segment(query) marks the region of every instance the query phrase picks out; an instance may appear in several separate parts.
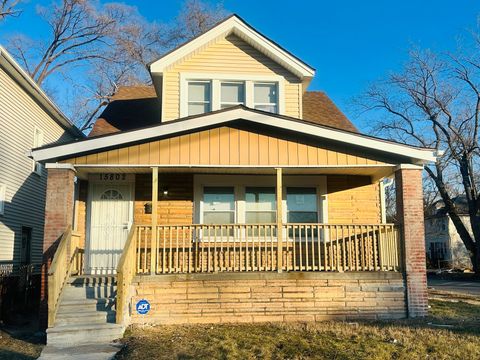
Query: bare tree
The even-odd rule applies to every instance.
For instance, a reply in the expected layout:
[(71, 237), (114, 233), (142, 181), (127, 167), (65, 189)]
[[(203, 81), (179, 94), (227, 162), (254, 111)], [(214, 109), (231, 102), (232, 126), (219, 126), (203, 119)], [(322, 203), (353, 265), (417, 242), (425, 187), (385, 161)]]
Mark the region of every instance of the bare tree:
[(50, 38), (44, 42), (34, 41), (23, 35), (12, 38), (9, 44), (13, 54), (22, 64), (37, 83), (49, 87), (46, 81), (52, 78), (57, 82), (70, 83), (69, 98), (65, 99), (64, 91), (55, 99), (62, 105), (68, 104), (67, 112), (83, 131), (90, 128), (92, 123), (107, 104), (120, 86), (136, 84), (149, 85), (151, 81), (146, 65), (179, 43), (205, 31), (226, 14), (221, 6), (211, 6), (197, 0), (190, 0), (185, 3), (178, 16), (170, 25), (148, 21), (139, 14), (136, 7), (114, 2), (103, 5), (93, 0), (60, 0), (48, 8), (39, 8), (39, 15), (46, 21), (50, 28)]
[[(435, 149), (440, 156), (435, 164), (426, 165), (425, 169), (444, 203), (447, 211), (470, 255), (475, 273), (480, 275), (480, 200), (478, 182), (478, 169), (480, 162), (478, 138), (480, 115), (480, 60), (478, 53), (480, 42), (476, 41), (476, 52), (463, 51), (458, 55), (437, 55), (428, 51), (415, 51), (411, 53), (409, 62), (400, 73), (390, 75), (386, 80), (372, 86), (358, 102), (364, 108), (379, 115), (376, 131), (390, 138), (406, 143)], [(454, 197), (460, 193), (466, 196), (469, 210), (469, 219), (474, 234), (469, 233), (459, 214), (454, 202)]]
[(0, 0), (0, 22), (9, 16), (16, 16), (20, 15), (21, 11), (17, 7), (17, 6), (20, 2), (20, 0)]
[(54, 3), (47, 8), (42, 6), (38, 8), (39, 15), (47, 22), (51, 30), (51, 37), (43, 43), (36, 43), (34, 47), (26, 46), (24, 38), (13, 38), (9, 45), (13, 48), (14, 54), (23, 64), (34, 80), (40, 85), (52, 74), (60, 71), (68, 66), (95, 59), (109, 61), (105, 53), (105, 45), (109, 45), (109, 38), (114, 31), (117, 23), (122, 21), (126, 14), (121, 7), (114, 4), (108, 4), (100, 8), (95, 6), (93, 2), (86, 0), (63, 0), (59, 3)]
[(76, 117), (82, 131), (90, 128), (98, 115), (109, 102), (120, 86), (131, 85), (151, 85), (151, 79), (147, 69), (148, 64), (181, 42), (185, 41), (207, 30), (227, 14), (220, 5), (213, 7), (196, 0), (185, 2), (173, 26), (148, 22), (131, 7), (128, 12), (130, 16), (123, 23), (118, 25), (117, 30), (112, 38), (114, 45), (110, 47), (111, 57), (115, 59), (115, 63), (101, 62), (96, 62), (92, 64), (91, 78), (88, 84), (82, 86), (90, 96), (80, 98), (80, 105), (75, 107), (81, 112)]
[(177, 24), (174, 33), (179, 41), (184, 41), (196, 36), (206, 31), (228, 15), (221, 3), (213, 6), (199, 0), (190, 0), (185, 2), (183, 7), (177, 19)]

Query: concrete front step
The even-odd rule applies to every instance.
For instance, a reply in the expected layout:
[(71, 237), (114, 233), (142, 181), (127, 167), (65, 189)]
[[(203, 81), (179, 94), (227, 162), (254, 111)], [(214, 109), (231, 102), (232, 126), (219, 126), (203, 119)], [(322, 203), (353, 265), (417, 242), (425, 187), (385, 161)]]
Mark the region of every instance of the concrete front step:
[(116, 285), (116, 276), (102, 275), (84, 275), (80, 276), (70, 277), (66, 283), (76, 286), (88, 286), (111, 285)]
[(90, 299), (79, 299), (69, 298), (65, 299), (62, 297), (61, 301), (59, 306), (58, 313), (67, 312), (78, 310), (105, 311), (115, 309), (115, 298)]
[(60, 325), (47, 329), (47, 344), (49, 345), (66, 347), (69, 346), (74, 346), (86, 344), (99, 344), (103, 343), (107, 344), (123, 336), (124, 328), (122, 325), (106, 323), (102, 324), (78, 324)]
[(96, 324), (115, 323), (116, 311), (100, 312), (92, 312), (88, 311), (84, 312), (74, 311), (76, 312), (68, 312), (62, 313), (57, 315), (55, 322), (55, 326), (67, 325), (82, 324)]
[(124, 327), (115, 323), (115, 314), (116, 278), (113, 276), (82, 276), (80, 277), (73, 277), (68, 280), (60, 298), (60, 302), (55, 321), (55, 326), (47, 330), (47, 344), (56, 347), (77, 346), (87, 344), (107, 344), (123, 336)]

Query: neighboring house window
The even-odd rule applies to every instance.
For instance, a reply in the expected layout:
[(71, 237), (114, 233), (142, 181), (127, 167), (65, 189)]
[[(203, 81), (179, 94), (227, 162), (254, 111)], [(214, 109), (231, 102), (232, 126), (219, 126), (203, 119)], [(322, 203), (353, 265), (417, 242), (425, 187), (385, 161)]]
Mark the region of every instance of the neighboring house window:
[(254, 83), (254, 108), (260, 110), (274, 113), (278, 113), (278, 108), (277, 83)]
[(257, 77), (246, 79), (239, 76), (220, 76), (217, 78), (210, 78), (199, 75), (199, 77), (190, 77), (190, 74), (181, 74), (181, 88), (180, 117), (196, 115), (240, 105), (244, 105), (250, 108), (275, 113), (284, 113), (284, 99), (283, 80), (276, 77), (267, 77), (264, 79)]
[(6, 198), (6, 185), (4, 184), (0, 184), (0, 215), (4, 215)]
[(235, 204), (234, 187), (205, 187), (203, 194), (203, 220), (204, 224), (231, 224), (235, 222)]
[(23, 265), (27, 265), (31, 263), (31, 252), (32, 232), (32, 228), (30, 227), (22, 227), (22, 235), (21, 239), (22, 243), (21, 256), (21, 264)]
[(246, 204), (245, 209), (245, 222), (250, 224), (263, 223), (274, 223), (276, 220), (276, 199), (275, 188), (271, 187), (246, 187), (245, 192), (245, 200)]
[(195, 115), (200, 114), (211, 111), (211, 83), (208, 81), (190, 81), (188, 84), (188, 115)]
[(315, 188), (291, 187), (287, 187), (287, 218), (289, 223), (314, 223), (318, 222), (318, 217), (317, 196)]
[[(34, 131), (33, 148), (37, 148), (42, 146), (44, 142), (44, 136), (43, 131), (36, 127), (35, 126)], [(39, 175), (43, 174), (42, 173), (42, 166), (40, 163), (33, 161), (33, 167), (32, 171), (33, 171)]]
[(239, 105), (245, 104), (245, 84), (241, 82), (221, 82), (221, 99), (220, 108), (223, 109)]

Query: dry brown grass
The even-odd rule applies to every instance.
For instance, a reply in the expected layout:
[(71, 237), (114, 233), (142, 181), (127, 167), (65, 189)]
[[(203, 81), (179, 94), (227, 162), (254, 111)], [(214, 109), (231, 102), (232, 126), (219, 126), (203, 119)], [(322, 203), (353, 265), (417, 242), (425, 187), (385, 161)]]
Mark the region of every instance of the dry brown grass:
[[(431, 316), (424, 320), (406, 320), (396, 321), (351, 323), (333, 322), (301, 324), (225, 325), (193, 326), (165, 326), (150, 328), (131, 328), (124, 338), (126, 347), (116, 358), (121, 359), (286, 359), (417, 359), (480, 359), (480, 305), (438, 300), (431, 300)], [(439, 326), (447, 325), (452, 327), (444, 328)]]
[(38, 339), (32, 336), (23, 336), (19, 338), (15, 338), (8, 334), (0, 330), (0, 359), (5, 360), (24, 360), (37, 359), (39, 356), (43, 346)]

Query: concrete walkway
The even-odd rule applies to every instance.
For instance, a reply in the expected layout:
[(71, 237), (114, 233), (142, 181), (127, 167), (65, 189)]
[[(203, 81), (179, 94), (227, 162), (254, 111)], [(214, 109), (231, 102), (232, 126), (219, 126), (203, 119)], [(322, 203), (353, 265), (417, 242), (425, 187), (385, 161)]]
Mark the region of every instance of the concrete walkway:
[(64, 347), (64, 348), (47, 345), (43, 350), (38, 360), (108, 360), (113, 358), (114, 356), (121, 348), (121, 344), (111, 344), (105, 345), (95, 344), (93, 345), (84, 345), (72, 347)]
[(433, 279), (428, 279), (428, 287), (431, 289), (440, 290), (462, 294), (474, 295), (475, 296), (480, 296), (480, 282), (478, 281), (459, 280)]

